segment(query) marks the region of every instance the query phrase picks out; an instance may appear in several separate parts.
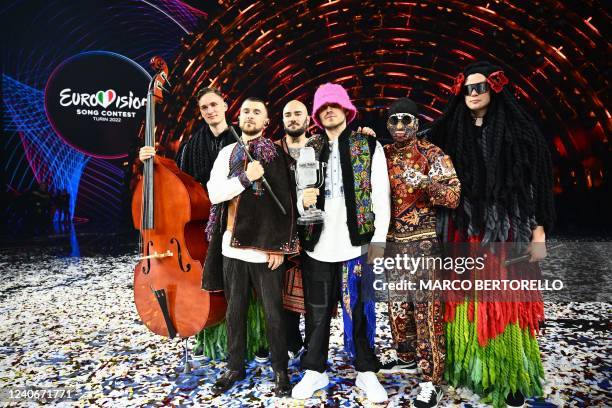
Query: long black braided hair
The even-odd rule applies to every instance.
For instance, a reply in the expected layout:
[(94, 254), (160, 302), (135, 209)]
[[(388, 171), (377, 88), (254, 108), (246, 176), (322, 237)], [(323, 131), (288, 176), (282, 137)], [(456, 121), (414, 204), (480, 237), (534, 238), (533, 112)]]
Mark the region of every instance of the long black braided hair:
[[(462, 186), (462, 203), (456, 211), (454, 221), (460, 231), (465, 231), (470, 223), (481, 231), (488, 226), (486, 209), (494, 205), (500, 217), (533, 219), (547, 231), (551, 230), (555, 217), (552, 188), (553, 184), (552, 165), (547, 143), (533, 120), (521, 107), (508, 89), (504, 87), (499, 93), (489, 90), (491, 100), (484, 117), (483, 130), (486, 134), (486, 143), (479, 145), (478, 132), (473, 124), (473, 119), (462, 92), (458, 95), (452, 95), (442, 116), (432, 125), (429, 135), (431, 141), (442, 148), (452, 159)], [(472, 74), (479, 73), (488, 78), (490, 74), (503, 69), (488, 62), (477, 62), (466, 67), (463, 73), (465, 79)], [(469, 205), (464, 205), (467, 198)]]
[(192, 176), (199, 182), (204, 185), (207, 183), (212, 167), (207, 153), (208, 149), (206, 137), (206, 132), (208, 125), (204, 123), (185, 144), (183, 148), (179, 150), (178, 164), (181, 170)]

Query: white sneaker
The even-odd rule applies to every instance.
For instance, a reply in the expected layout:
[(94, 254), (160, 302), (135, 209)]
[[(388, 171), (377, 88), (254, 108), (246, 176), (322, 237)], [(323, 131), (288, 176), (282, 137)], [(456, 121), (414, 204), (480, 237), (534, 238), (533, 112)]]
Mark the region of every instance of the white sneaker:
[(320, 373), (316, 371), (312, 370), (306, 370), (306, 371), (300, 382), (293, 387), (292, 392), (292, 398), (297, 399), (307, 399), (311, 397), (318, 390), (325, 387), (329, 384), (329, 379), (326, 373)]
[(388, 396), (386, 391), (379, 381), (375, 373), (370, 371), (365, 372), (359, 372), (356, 381), (356, 385), (365, 392), (368, 399), (369, 400), (374, 403), (380, 403), (384, 402), (388, 400)]
[(269, 362), (269, 350), (266, 348), (260, 348), (260, 349), (256, 351), (254, 359), (257, 363), (261, 364), (265, 364)]

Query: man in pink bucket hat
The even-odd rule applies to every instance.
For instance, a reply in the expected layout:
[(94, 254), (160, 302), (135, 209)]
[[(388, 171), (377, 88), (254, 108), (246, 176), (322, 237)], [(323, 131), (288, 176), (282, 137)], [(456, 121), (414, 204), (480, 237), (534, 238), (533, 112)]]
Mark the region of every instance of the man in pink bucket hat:
[(300, 213), (313, 204), (326, 213), (323, 223), (307, 225), (302, 232), (301, 241), (305, 253), (303, 259), (303, 281), (308, 334), (306, 351), (300, 362), (305, 374), (291, 392), (294, 399), (309, 399), (316, 390), (326, 387), (330, 381), (326, 373), (329, 344), (331, 317), (340, 299), (343, 307), (344, 341), (345, 350), (352, 356), (357, 375), (356, 385), (363, 390), (371, 402), (379, 403), (388, 400), (387, 392), (375, 376), (381, 366), (374, 352), (375, 317), (375, 304), (372, 286), (372, 272), (365, 257), (367, 253), (370, 259), (383, 255), (384, 247), (371, 243), (385, 243), (390, 217), (390, 189), (383, 147), (373, 138), (351, 130), (346, 126), (356, 117), (357, 111), (347, 92), (341, 85), (328, 83), (319, 87), (314, 95), (313, 120), (324, 132), (310, 138), (305, 146), (314, 148), (317, 161), (325, 163), (322, 189), (308, 188), (298, 192), (298, 209)]

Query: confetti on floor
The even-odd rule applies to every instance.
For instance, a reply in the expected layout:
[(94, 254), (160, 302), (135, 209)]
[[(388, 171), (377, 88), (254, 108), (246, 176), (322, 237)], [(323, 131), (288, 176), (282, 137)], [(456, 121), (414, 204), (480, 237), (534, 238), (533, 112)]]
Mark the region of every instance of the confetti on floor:
[[(387, 404), (371, 404), (354, 384), (356, 374), (342, 349), (342, 320), (336, 317), (333, 322), (330, 353), (330, 385), (307, 401), (274, 398), (272, 391), (272, 373), (268, 365), (249, 364), (246, 379), (237, 385), (231, 394), (213, 397), (210, 390), (215, 379), (224, 369), (226, 363), (194, 359), (191, 374), (182, 374), (183, 342), (154, 335), (141, 324), (133, 303), (132, 282), (135, 254), (108, 256), (88, 254), (79, 258), (59, 257), (50, 250), (33, 250), (27, 251), (13, 249), (0, 251), (0, 355), (0, 391), (12, 387), (62, 388), (72, 391), (71, 399), (53, 402), (53, 406), (99, 406), (103, 407), (150, 406), (299, 407), (408, 406), (410, 399), (417, 395), (418, 378), (411, 375), (378, 374), (391, 399)], [(562, 304), (546, 303), (547, 323), (540, 340), (547, 380), (544, 399), (529, 404), (540, 407), (588, 407), (612, 405), (610, 390), (610, 304), (598, 302), (574, 303)], [(440, 407), (485, 407), (470, 390), (445, 387), (445, 395)], [(390, 357), (390, 332), (386, 323), (386, 307), (378, 305), (377, 349), (382, 359)], [(35, 404), (32, 400), (21, 399), (10, 402), (10, 406), (29, 406)], [(291, 366), (290, 374), (293, 384), (302, 377), (297, 367)]]

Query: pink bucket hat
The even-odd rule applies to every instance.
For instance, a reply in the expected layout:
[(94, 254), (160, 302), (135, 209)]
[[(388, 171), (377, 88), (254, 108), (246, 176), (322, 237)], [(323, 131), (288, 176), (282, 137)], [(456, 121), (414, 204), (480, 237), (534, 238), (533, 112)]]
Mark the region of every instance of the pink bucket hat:
[(346, 110), (347, 124), (351, 122), (356, 117), (357, 109), (352, 103), (346, 90), (340, 84), (326, 83), (318, 88), (314, 95), (313, 112), (312, 117), (314, 121), (319, 127), (323, 128), (323, 127), (319, 120), (318, 115), (320, 109), (327, 104), (337, 104)]

